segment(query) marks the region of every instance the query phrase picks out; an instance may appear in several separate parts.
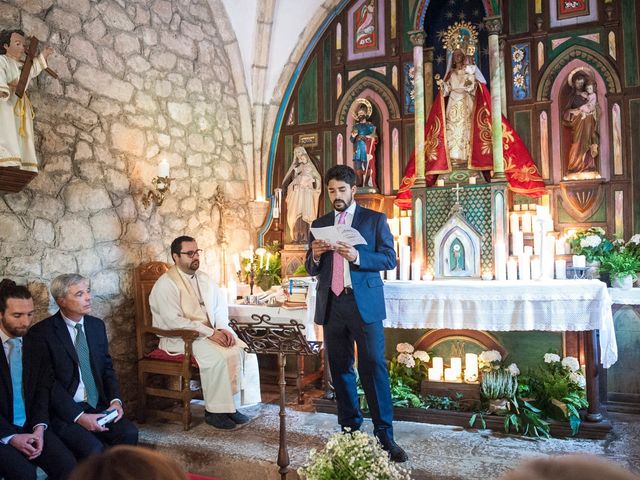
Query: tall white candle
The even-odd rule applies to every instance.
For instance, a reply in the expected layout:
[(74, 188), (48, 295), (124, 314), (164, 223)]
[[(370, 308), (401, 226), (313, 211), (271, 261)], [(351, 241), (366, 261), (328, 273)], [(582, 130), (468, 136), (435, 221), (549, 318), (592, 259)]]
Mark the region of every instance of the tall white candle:
[(159, 162), (158, 167), (158, 172), (157, 176), (160, 177), (169, 177), (170, 171), (170, 167), (168, 162), (166, 158), (164, 158)]
[(478, 355), (471, 353), (465, 353), (465, 381), (472, 382), (476, 381), (478, 378)]
[(271, 254), (272, 253), (268, 252), (266, 258), (266, 270), (269, 270), (270, 266)]
[(573, 255), (572, 258), (572, 266), (575, 267), (582, 268), (586, 267), (586, 257), (583, 255)]
[(398, 218), (390, 218), (389, 220), (388, 218), (388, 223), (391, 233), (395, 239), (397, 237), (400, 235), (400, 222)]
[(512, 234), (515, 232), (520, 230), (520, 214), (516, 212), (512, 212), (510, 215), (510, 230)]
[(441, 371), (443, 370), (444, 366), (443, 358), (441, 357), (434, 357), (432, 360), (432, 364), (433, 368), (439, 369)]
[(565, 240), (563, 236), (555, 241), (556, 246), (555, 250), (557, 255), (562, 255), (566, 254), (565, 247)]
[(507, 279), (511, 281), (516, 280), (517, 280), (518, 276), (517, 269), (518, 263), (518, 259), (514, 256), (510, 256), (507, 263)]
[(420, 281), (422, 276), (421, 277), (422, 263), (419, 259), (413, 262), (412, 261), (411, 270), (411, 279), (415, 281)]
[(386, 279), (389, 280), (397, 280), (397, 270), (395, 267), (394, 269), (386, 271)]
[(402, 245), (400, 252), (400, 280), (404, 281), (408, 281), (410, 278), (410, 270), (411, 266), (410, 262), (411, 254), (411, 250), (409, 245)]
[(444, 381), (447, 382), (455, 382), (458, 380), (458, 376), (456, 371), (452, 368), (445, 368), (444, 371)]
[(541, 277), (541, 268), (540, 257), (536, 255), (532, 256), (531, 257), (531, 262), (530, 260), (531, 270), (531, 279), (534, 280), (539, 280)]
[(450, 361), (451, 367), (456, 373), (456, 377), (461, 377), (462, 371), (462, 359), (459, 357), (451, 357)]
[(233, 259), (234, 267), (235, 271), (238, 272), (241, 270), (240, 257), (238, 253), (236, 253), (233, 255)]
[(522, 254), (518, 259), (518, 263), (519, 279), (522, 280), (531, 280), (530, 256), (526, 254)]
[(522, 231), (516, 230), (518, 231), (512, 231), (511, 235), (512, 245), (512, 255), (518, 256), (524, 253), (524, 235)]
[(528, 245), (523, 248), (525, 256), (526, 255), (530, 255), (529, 256), (533, 255), (533, 247), (529, 245)]
[(531, 213), (527, 211), (526, 211), (522, 214), (521, 218), (522, 224), (522, 231), (525, 233), (531, 233), (532, 231), (532, 220)]
[(555, 278), (558, 279), (566, 279), (566, 260), (562, 259), (558, 259), (556, 260), (555, 261)]
[(552, 234), (546, 234), (544, 244), (544, 260), (542, 266), (542, 270), (543, 278), (548, 279), (554, 279), (554, 270), (555, 248), (556, 244), (555, 239)]
[(495, 244), (494, 255), (495, 277), (498, 281), (502, 280), (506, 280), (506, 257), (505, 246), (503, 242), (500, 241)]
[(404, 236), (405, 237), (411, 237), (412, 230), (411, 227), (411, 217), (401, 217), (400, 220), (400, 235)]
[(428, 380), (431, 381), (442, 381), (442, 376), (443, 372), (441, 369), (433, 368), (428, 368)]
[(230, 280), (229, 280), (227, 284), (228, 304), (235, 304), (237, 299), (238, 290), (236, 281)]

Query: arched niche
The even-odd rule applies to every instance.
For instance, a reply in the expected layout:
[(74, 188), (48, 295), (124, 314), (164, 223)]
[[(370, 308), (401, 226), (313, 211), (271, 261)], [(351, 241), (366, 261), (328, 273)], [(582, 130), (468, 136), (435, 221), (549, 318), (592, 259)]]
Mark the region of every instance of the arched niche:
[[(335, 119), (335, 125), (344, 127), (343, 157), (346, 164), (353, 167), (353, 144), (350, 140), (350, 134), (355, 121), (351, 114), (354, 103), (359, 98), (367, 98), (371, 103), (379, 116), (377, 153), (378, 167), (381, 171), (379, 177), (384, 180), (378, 184), (381, 192), (386, 195), (392, 194), (393, 189), (392, 180), (392, 146), (391, 131), (389, 120), (400, 118), (400, 108), (391, 90), (379, 80), (371, 76), (363, 76), (354, 83), (344, 94), (337, 108)], [(336, 156), (340, 158), (340, 151)]]
[[(422, 30), (427, 10), (432, 0), (419, 0), (416, 5), (413, 17), (413, 29), (417, 31)], [(487, 17), (495, 16), (500, 14), (500, 3), (496, 0), (482, 0), (482, 5), (483, 3), (485, 13)]]

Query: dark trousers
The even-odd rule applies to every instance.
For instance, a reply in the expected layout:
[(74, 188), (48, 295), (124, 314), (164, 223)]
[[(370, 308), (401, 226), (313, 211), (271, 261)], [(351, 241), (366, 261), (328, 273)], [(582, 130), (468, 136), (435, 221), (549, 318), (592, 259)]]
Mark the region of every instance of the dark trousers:
[(387, 365), (385, 358), (384, 328), (381, 321), (367, 324), (363, 321), (356, 304), (354, 294), (343, 294), (339, 296), (330, 293), (327, 322), (324, 326), (324, 339), (337, 402), (339, 423), (343, 428), (359, 429), (363, 421), (362, 413), (359, 407), (354, 366), (354, 341), (357, 346), (358, 360), (358, 372), (365, 394), (374, 426), (374, 433), (384, 445), (394, 437), (392, 425), (393, 413)]
[[(76, 465), (76, 461), (73, 455), (64, 445), (61, 441), (54, 433), (47, 429), (44, 433), (44, 443), (42, 453), (38, 457), (31, 461), (10, 444), (6, 445), (0, 442), (0, 477), (6, 480), (36, 480), (36, 467), (42, 468), (48, 476), (49, 480), (65, 480), (69, 475)], [(19, 428), (19, 433), (27, 433), (22, 431)]]
[[(65, 444), (75, 455), (79, 460), (87, 457), (91, 455), (103, 452), (107, 446), (120, 445), (120, 444), (137, 445), (138, 441), (138, 429), (132, 422), (123, 417), (117, 422), (112, 422), (107, 424), (108, 431), (104, 432), (90, 432), (80, 425), (76, 423), (68, 423), (58, 419), (53, 421), (54, 428), (56, 433)], [(104, 409), (94, 409), (87, 404), (83, 404), (85, 413), (101, 413)]]

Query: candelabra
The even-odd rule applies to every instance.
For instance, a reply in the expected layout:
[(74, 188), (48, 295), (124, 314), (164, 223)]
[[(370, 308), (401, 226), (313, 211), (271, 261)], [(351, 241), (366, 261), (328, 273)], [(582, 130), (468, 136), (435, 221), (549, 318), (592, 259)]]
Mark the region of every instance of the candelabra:
[(255, 269), (254, 264), (252, 261), (250, 264), (249, 277), (250, 295), (253, 295), (253, 291), (255, 282)]
[(156, 206), (161, 206), (164, 200), (165, 193), (167, 192), (171, 184), (172, 179), (168, 176), (158, 176), (153, 178), (152, 182), (154, 189), (150, 189), (147, 194), (143, 195), (142, 200), (143, 205), (147, 208), (150, 206), (152, 199)]

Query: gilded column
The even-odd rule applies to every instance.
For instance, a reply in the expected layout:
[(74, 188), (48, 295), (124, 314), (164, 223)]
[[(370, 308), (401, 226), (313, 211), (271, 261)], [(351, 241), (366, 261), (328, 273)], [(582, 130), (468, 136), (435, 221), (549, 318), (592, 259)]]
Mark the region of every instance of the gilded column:
[(425, 119), (428, 118), (433, 102), (434, 95), (433, 86), (433, 71), (434, 49), (435, 48), (431, 47), (424, 50), (424, 86), (425, 108)]
[(409, 32), (411, 41), (413, 45), (413, 60), (415, 73), (414, 78), (415, 137), (415, 148), (416, 154), (415, 158), (416, 172), (414, 187), (425, 187), (425, 157), (424, 153), (425, 143), (425, 136), (424, 132), (425, 124), (425, 98), (424, 81), (423, 48), (426, 34), (423, 30)]
[(505, 179), (504, 170), (504, 164), (502, 138), (502, 123), (501, 86), (499, 37), (502, 27), (501, 16), (485, 17), (485, 24), (488, 34), (490, 77), (491, 93), (492, 127), (493, 162), (494, 180)]

